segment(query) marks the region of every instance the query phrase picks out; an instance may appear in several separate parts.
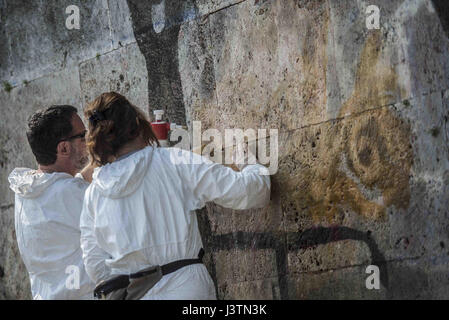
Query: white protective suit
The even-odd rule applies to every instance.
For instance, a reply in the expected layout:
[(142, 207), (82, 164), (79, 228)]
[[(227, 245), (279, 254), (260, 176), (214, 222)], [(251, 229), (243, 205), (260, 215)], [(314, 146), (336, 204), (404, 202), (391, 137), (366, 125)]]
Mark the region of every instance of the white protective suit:
[[(69, 174), (60, 172), (50, 173), (39, 173), (35, 170), (24, 168), (15, 168), (9, 176), (10, 187), (15, 193), (15, 229), (19, 250), (30, 277), (32, 295), (33, 299), (93, 299), (94, 284), (85, 272), (80, 245), (80, 230), (79, 223), (85, 190), (90, 185), (79, 176), (75, 178)], [(77, 278), (79, 274), (79, 288), (77, 289)]]
[[(92, 184), (87, 188), (81, 219), (81, 244), (86, 270), (91, 278), (97, 283), (113, 275), (133, 273), (152, 265), (163, 265), (176, 260), (197, 258), (200, 250), (203, 246), (194, 210), (204, 207), (205, 202), (212, 201), (224, 207), (236, 209), (245, 209), (265, 206), (270, 200), (270, 176), (259, 175), (259, 170), (268, 171), (261, 165), (248, 165), (239, 173), (196, 154), (176, 148), (155, 148), (148, 146), (121, 159), (94, 170)], [(163, 277), (142, 299), (162, 299), (167, 300), (182, 299), (216, 299), (214, 284), (204, 264), (193, 264), (180, 269)], [(176, 154), (185, 162), (177, 164), (170, 157)], [(191, 164), (195, 160), (199, 164)]]

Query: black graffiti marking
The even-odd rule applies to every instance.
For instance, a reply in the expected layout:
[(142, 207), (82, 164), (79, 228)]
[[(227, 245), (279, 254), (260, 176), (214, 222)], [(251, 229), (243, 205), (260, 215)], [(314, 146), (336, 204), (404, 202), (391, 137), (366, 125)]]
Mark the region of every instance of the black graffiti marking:
[[(377, 265), (380, 270), (380, 281), (388, 293), (389, 283), (387, 264), (384, 256), (379, 249), (375, 241), (369, 233), (342, 226), (322, 227), (311, 228), (298, 233), (292, 232), (277, 233), (263, 232), (259, 233), (243, 232), (239, 231), (221, 235), (212, 234), (209, 220), (207, 217), (207, 211), (204, 209), (199, 212), (198, 217), (203, 240), (203, 244), (206, 252), (217, 252), (223, 250), (228, 250), (237, 249), (241, 250), (262, 249), (271, 249), (275, 251), (278, 279), (280, 290), (280, 297), (282, 300), (289, 299), (288, 284), (287, 278), (288, 274), (288, 265), (287, 256), (289, 252), (293, 252), (323, 244), (346, 240), (354, 240), (364, 242), (370, 250), (371, 258), (371, 264)], [(216, 285), (216, 291), (218, 295), (216, 271), (214, 262), (212, 262), (211, 269), (211, 275)]]
[(449, 1), (445, 0), (432, 0), (434, 6), (437, 12), (443, 28), (445, 32), (447, 37), (449, 38)]
[(173, 122), (184, 125), (186, 124), (186, 118), (178, 58), (178, 37), (181, 25), (185, 20), (193, 19), (196, 15), (197, 10), (195, 4), (191, 1), (165, 0), (165, 15), (166, 19), (164, 28), (159, 34), (154, 30), (151, 13), (153, 5), (161, 4), (161, 0), (142, 1), (138, 0), (127, 0), (131, 15), (133, 30), (136, 40), (141, 52), (145, 58), (148, 75), (149, 112), (158, 109), (166, 110), (166, 116)]

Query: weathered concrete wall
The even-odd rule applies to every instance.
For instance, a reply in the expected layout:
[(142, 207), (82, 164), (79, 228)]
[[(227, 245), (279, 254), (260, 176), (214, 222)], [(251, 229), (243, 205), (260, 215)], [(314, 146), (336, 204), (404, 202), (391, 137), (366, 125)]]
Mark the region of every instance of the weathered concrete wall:
[[(32, 111), (53, 103), (71, 103), (80, 108), (102, 91), (115, 90), (123, 93), (145, 110), (166, 109), (171, 120), (191, 126), (192, 120), (202, 120), (202, 129), (251, 128), (275, 128), (279, 130), (279, 171), (272, 177), (273, 191), (270, 206), (260, 210), (234, 211), (210, 204), (198, 213), (206, 252), (207, 265), (215, 281), (220, 299), (334, 299), (449, 298), (449, 128), (449, 20), (447, 4), (440, 0), (387, 1), (279, 0), (237, 0), (68, 1), (24, 7), (22, 2), (2, 0), (0, 4), (0, 40), (7, 45), (0, 48), (0, 80), (10, 82), (15, 88), (0, 93), (0, 105), (5, 112), (0, 124), (1, 198), (0, 235), (0, 298), (29, 298), (27, 278), (15, 244), (12, 192), (8, 189), (6, 177), (14, 167), (35, 165), (23, 133), (24, 122)], [(65, 29), (65, 6), (76, 3), (81, 9), (81, 30)], [(369, 290), (365, 288), (366, 267), (371, 264), (379, 265), (381, 272), (381, 290)], [(365, 8), (373, 3), (381, 9), (381, 30), (367, 30)]]

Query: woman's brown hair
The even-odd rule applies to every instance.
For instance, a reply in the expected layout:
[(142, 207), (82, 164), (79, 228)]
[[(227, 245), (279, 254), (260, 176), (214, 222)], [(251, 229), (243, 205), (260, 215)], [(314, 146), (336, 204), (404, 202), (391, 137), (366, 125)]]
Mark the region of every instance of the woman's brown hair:
[(111, 156), (115, 156), (118, 150), (127, 143), (141, 135), (144, 140), (150, 144), (156, 143), (160, 147), (159, 142), (153, 131), (149, 122), (144, 113), (132, 104), (123, 96), (115, 92), (110, 92), (102, 94), (85, 107), (84, 114), (87, 120), (89, 119), (88, 131), (86, 141), (88, 150), (91, 156), (93, 164), (104, 165), (110, 162)]

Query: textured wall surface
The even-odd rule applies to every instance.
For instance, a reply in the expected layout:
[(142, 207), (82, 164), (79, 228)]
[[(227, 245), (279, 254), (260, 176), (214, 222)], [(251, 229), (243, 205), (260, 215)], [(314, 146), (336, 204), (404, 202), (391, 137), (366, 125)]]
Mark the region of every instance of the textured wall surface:
[[(5, 87), (0, 93), (1, 118), (0, 125), (0, 299), (26, 299), (30, 297), (28, 277), (17, 249), (14, 231), (14, 197), (8, 187), (7, 176), (15, 166), (36, 166), (24, 134), (26, 119), (35, 110), (55, 103), (74, 104), (79, 110), (100, 92), (113, 90), (123, 93), (144, 110), (165, 109), (171, 121), (191, 126), (193, 120), (202, 120), (202, 128), (279, 129), (279, 169), (272, 178), (273, 190), (269, 206), (260, 210), (234, 211), (211, 204), (198, 212), (208, 268), (215, 282), (219, 299), (386, 299), (449, 299), (449, 7), (445, 0), (185, 0), (148, 0), (56, 1), (36, 2), (0, 0), (0, 50), (0, 80)], [(67, 30), (65, 8), (72, 4), (80, 6), (81, 30)], [(367, 290), (365, 268), (371, 263), (380, 267), (380, 290)], [(375, 4), (380, 8), (380, 30), (368, 30), (365, 23), (367, 6)]]

